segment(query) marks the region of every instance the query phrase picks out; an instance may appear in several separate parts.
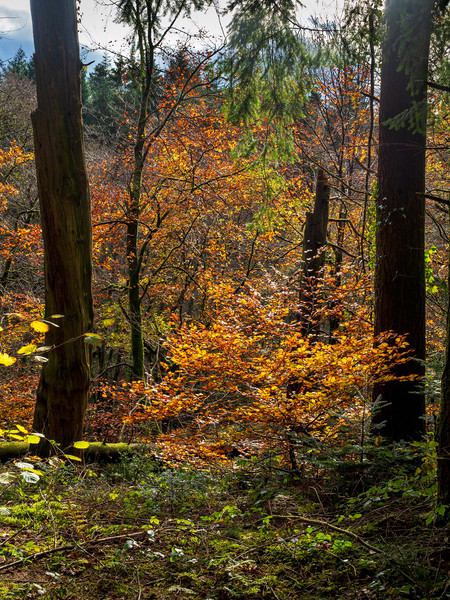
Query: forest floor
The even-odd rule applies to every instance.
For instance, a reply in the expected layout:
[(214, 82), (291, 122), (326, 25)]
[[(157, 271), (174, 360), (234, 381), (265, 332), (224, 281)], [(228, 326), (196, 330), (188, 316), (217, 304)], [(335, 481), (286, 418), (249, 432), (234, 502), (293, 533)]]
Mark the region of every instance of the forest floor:
[[(419, 469), (390, 469), (390, 479), (379, 479), (365, 490), (361, 472), (355, 463), (336, 466), (331, 470), (308, 468), (303, 476), (295, 477), (269, 461), (246, 460), (222, 470), (164, 469), (144, 453), (125, 456), (116, 464), (79, 467), (69, 464), (5, 464), (0, 470), (0, 599), (141, 600), (196, 599), (208, 600), (379, 599), (450, 599), (450, 557), (449, 530), (435, 523), (433, 475), (424, 456)], [(28, 467), (45, 474), (35, 483), (32, 477), (12, 477), (20, 467), (26, 474)]]

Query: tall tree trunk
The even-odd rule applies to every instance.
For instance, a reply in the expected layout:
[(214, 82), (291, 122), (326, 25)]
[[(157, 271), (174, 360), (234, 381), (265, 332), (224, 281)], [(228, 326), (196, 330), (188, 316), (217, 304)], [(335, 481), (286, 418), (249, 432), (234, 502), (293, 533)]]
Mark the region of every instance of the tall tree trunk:
[[(443, 520), (450, 520), (450, 298), (447, 313), (446, 349), (444, 367), (441, 383), (441, 399), (436, 428), (437, 454), (438, 504), (444, 508)], [(450, 283), (450, 269), (448, 282)]]
[(300, 291), (299, 306), (299, 317), (302, 334), (307, 335), (316, 332), (319, 325), (315, 320), (314, 314), (317, 304), (317, 289), (319, 280), (323, 278), (323, 271), (325, 264), (328, 220), (329, 216), (329, 207), (330, 189), (327, 177), (323, 169), (319, 168), (317, 172), (314, 211), (306, 213), (306, 219), (303, 246), (303, 268)]
[[(323, 169), (319, 168), (317, 172), (315, 201), (313, 212), (307, 212), (303, 244), (303, 266), (300, 283), (299, 305), (297, 314), (301, 335), (309, 336), (312, 344), (318, 338), (320, 323), (316, 319), (314, 313), (317, 307), (318, 291), (318, 283), (322, 278), (325, 265), (328, 221), (329, 217), (329, 207), (330, 189), (327, 177)], [(286, 437), (286, 443), (291, 469), (294, 473), (299, 470), (295, 452), (298, 435), (308, 433), (305, 429), (287, 430)], [(292, 380), (287, 386), (287, 397), (293, 397), (302, 391), (302, 387), (296, 380)]]
[[(415, 375), (420, 378), (424, 376), (425, 342), (425, 273), (424, 252), (425, 212), (425, 160), (427, 101), (426, 81), (434, 0), (387, 0), (385, 12), (386, 27), (382, 60), (379, 127), (379, 149), (375, 289), (375, 335), (388, 331), (406, 335), (412, 351), (412, 359), (403, 367), (397, 371), (397, 375)], [(375, 386), (374, 394), (376, 405), (373, 420), (373, 430), (388, 440), (419, 440), (425, 432), (425, 400), (423, 384), (417, 381), (394, 381)]]
[(142, 39), (139, 43), (142, 73), (141, 78), (141, 92), (138, 123), (134, 148), (134, 160), (129, 195), (129, 204), (127, 218), (127, 245), (126, 249), (128, 270), (129, 286), (128, 301), (131, 335), (132, 380), (143, 380), (145, 375), (144, 362), (144, 344), (142, 326), (142, 303), (140, 287), (140, 281), (144, 251), (140, 243), (139, 230), (142, 206), (142, 180), (146, 153), (145, 149), (146, 129), (148, 118), (148, 107), (149, 103), (153, 70), (153, 53), (144, 51)]
[[(70, 449), (74, 441), (81, 439), (90, 382), (90, 351), (82, 336), (92, 328), (93, 316), (91, 287), (92, 257), (91, 219), (89, 189), (85, 163), (81, 111), (81, 64), (79, 53), (75, 0), (31, 0), (31, 8), (35, 49), (35, 64), (38, 107), (32, 116), (44, 249), (45, 286), (45, 317), (52, 322), (52, 315), (62, 314), (46, 335), (46, 345), (54, 347), (48, 353), (48, 361), (43, 367), (38, 388), (33, 428), (59, 444), (61, 449)], [(41, 456), (51, 453), (50, 444), (43, 442), (38, 449)]]

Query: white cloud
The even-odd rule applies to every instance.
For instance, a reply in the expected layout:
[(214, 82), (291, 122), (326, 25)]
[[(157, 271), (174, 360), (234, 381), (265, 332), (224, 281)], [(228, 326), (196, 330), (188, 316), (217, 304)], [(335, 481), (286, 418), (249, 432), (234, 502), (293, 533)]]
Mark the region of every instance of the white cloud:
[[(79, 29), (80, 46), (84, 55), (90, 50), (97, 51), (101, 50), (126, 53), (127, 49), (126, 36), (126, 28), (114, 22), (115, 9), (113, 0), (80, 0), (81, 22)], [(0, 0), (0, 60), (7, 60), (22, 46), (27, 54), (31, 54), (33, 50), (32, 26), (30, 13), (29, 0), (15, 0), (12, 8), (10, 0)], [(343, 0), (302, 0), (305, 7), (299, 10), (299, 17), (304, 23), (311, 14), (332, 17), (342, 5)], [(211, 9), (205, 14), (198, 13), (193, 17), (197, 27), (220, 39), (222, 35), (221, 24), (225, 29), (227, 20), (221, 22), (215, 10)], [(181, 22), (179, 30), (188, 29), (187, 22)], [(188, 30), (192, 32), (192, 25)], [(223, 0), (217, 0), (222, 4)]]
[(32, 37), (31, 15), (30, 15), (28, 3), (26, 0), (17, 0), (13, 9), (10, 5), (5, 7), (4, 3), (0, 2), (0, 39), (2, 40), (7, 39), (28, 42)]

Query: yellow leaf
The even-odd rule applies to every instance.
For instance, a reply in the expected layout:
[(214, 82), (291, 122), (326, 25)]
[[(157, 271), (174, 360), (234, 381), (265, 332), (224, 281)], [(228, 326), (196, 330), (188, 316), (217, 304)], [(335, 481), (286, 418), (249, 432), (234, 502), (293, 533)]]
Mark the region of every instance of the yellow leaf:
[(86, 441), (78, 441), (73, 444), (74, 448), (80, 449), (84, 449), (89, 447), (90, 445), (90, 443)]
[(26, 439), (26, 442), (29, 444), (39, 444), (40, 440), (41, 439), (37, 436), (33, 435), (28, 435)]
[(31, 354), (36, 351), (37, 347), (35, 344), (28, 344), (28, 345), (21, 347), (17, 352), (18, 354), (27, 355)]
[(102, 321), (102, 325), (105, 327), (107, 327), (114, 324), (115, 322), (115, 318), (110, 318)]
[(9, 434), (9, 437), (20, 441), (23, 441), (23, 436), (16, 435), (14, 434)]
[(22, 467), (21, 471), (25, 471), (34, 473), (40, 476), (43, 476), (44, 474), (44, 473), (38, 470), (31, 468), (26, 467)]
[(30, 325), (36, 332), (43, 333), (47, 332), (50, 328), (48, 324), (41, 321), (31, 321)]
[(16, 425), (16, 429), (20, 432), (26, 434), (28, 433), (26, 429), (22, 426), (20, 425)]
[(8, 355), (7, 353), (0, 353), (0, 364), (6, 366), (10, 366), (15, 363), (17, 359)]
[(71, 460), (76, 461), (82, 462), (80, 458), (76, 456), (68, 454), (64, 454), (65, 457)]

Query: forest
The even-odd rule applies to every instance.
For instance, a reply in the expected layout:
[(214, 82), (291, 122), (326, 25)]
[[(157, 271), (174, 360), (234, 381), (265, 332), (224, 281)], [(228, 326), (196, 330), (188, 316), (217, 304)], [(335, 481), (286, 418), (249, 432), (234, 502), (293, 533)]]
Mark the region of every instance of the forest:
[(429, 600), (450, 598), (450, 312), (449, 307), (450, 107), (450, 12), (448, 0), (346, 0), (340, 15), (299, 23), (296, 0), (232, 0), (221, 8), (229, 23), (222, 38), (184, 27), (194, 12), (218, 7), (210, 0), (114, 0), (116, 20), (129, 26), (125, 52), (106, 47), (100, 61), (80, 51), (77, 31), (84, 19), (78, 0), (31, 0), (35, 55), (20, 50), (0, 68), (0, 599), (72, 600), (267, 599)]

